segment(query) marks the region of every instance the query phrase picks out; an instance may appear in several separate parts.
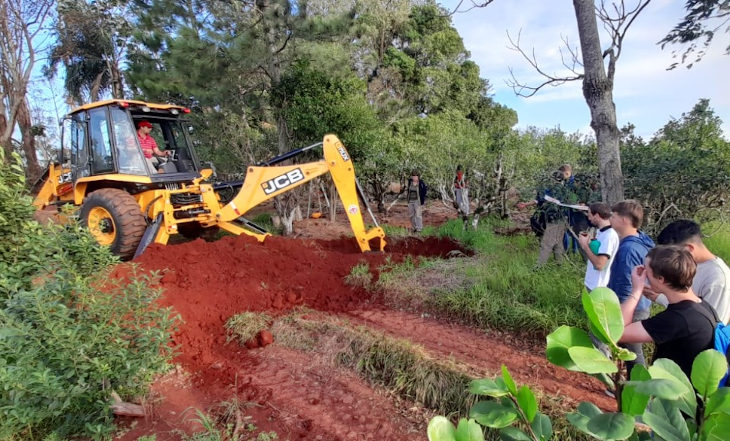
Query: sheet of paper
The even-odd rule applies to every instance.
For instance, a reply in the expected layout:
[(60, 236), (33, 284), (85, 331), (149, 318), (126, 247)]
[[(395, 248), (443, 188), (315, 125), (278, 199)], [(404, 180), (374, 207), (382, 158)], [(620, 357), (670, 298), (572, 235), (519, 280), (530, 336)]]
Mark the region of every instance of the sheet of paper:
[(561, 206), (577, 210), (585, 211), (589, 211), (589, 208), (587, 206), (579, 205), (564, 204), (557, 199), (547, 195), (544, 196), (545, 201)]

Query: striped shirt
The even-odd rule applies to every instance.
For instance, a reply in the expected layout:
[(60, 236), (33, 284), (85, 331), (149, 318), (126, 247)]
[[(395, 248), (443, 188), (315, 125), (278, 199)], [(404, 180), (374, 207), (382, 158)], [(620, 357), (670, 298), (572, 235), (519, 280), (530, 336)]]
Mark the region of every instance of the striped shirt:
[(152, 158), (155, 149), (157, 149), (157, 144), (153, 137), (148, 135), (144, 138), (138, 137), (143, 153), (145, 158)]

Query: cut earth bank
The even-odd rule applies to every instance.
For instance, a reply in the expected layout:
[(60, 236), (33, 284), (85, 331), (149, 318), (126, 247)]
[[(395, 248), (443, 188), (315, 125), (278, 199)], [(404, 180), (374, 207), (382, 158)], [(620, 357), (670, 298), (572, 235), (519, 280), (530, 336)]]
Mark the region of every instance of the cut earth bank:
[[(382, 264), (402, 262), (406, 258), (462, 256), (466, 249), (447, 239), (431, 237), (388, 238), (386, 253), (360, 253), (352, 238), (313, 239), (306, 236), (329, 237), (347, 228), (347, 224), (311, 219), (297, 225), (298, 238), (269, 237), (263, 244), (249, 237), (225, 237), (215, 242), (195, 241), (169, 246), (152, 245), (136, 262), (146, 270), (159, 271), (164, 295), (159, 302), (174, 309), (183, 318), (172, 338), (176, 348), (175, 369), (156, 381), (146, 404), (147, 418), (118, 418), (122, 429), (116, 440), (131, 441), (154, 433), (156, 441), (184, 439), (183, 434), (202, 430), (197, 410), (247, 432), (240, 439), (255, 439), (259, 433), (275, 431), (279, 439), (344, 440), (425, 440), (425, 427), (435, 411), (422, 405), (429, 397), (397, 393), (368, 380), (343, 363), (343, 351), (358, 352), (354, 334), (367, 335), (370, 341), (395, 341), (427, 360), (445, 364), (452, 372), (473, 378), (494, 377), (505, 363), (517, 382), (530, 385), (547, 399), (570, 406), (580, 401), (590, 401), (608, 410), (615, 406), (596, 379), (551, 365), (544, 357), (544, 340), (491, 331), (487, 332), (439, 320), (417, 311), (402, 311), (389, 308), (383, 293), (374, 294), (344, 282), (354, 266), (367, 264), (375, 278)], [(264, 312), (272, 316), (273, 345), (269, 333), (260, 334), (255, 349), (248, 348), (230, 339), (224, 323), (230, 318), (245, 311)], [(437, 215), (425, 216), (427, 223), (443, 222), (449, 214), (437, 208)], [(121, 265), (114, 273), (121, 278), (128, 268)], [(396, 226), (408, 221), (391, 217)], [(306, 333), (309, 346), (301, 344)]]

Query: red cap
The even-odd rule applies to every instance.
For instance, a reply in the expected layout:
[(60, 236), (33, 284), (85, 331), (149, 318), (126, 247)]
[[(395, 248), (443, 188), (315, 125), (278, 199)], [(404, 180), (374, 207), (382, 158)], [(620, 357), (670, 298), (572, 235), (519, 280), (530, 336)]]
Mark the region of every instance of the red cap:
[(146, 120), (142, 120), (137, 123), (137, 127), (139, 128), (144, 127), (152, 128), (153, 127), (151, 123)]

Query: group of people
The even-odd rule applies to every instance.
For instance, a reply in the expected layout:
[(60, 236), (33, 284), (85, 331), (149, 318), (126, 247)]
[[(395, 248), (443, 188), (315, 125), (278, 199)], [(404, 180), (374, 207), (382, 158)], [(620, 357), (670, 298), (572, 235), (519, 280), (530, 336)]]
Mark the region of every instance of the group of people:
[[(615, 292), (621, 305), (625, 328), (619, 343), (636, 354), (637, 358), (626, 366), (630, 370), (635, 363), (645, 364), (642, 348), (642, 344), (652, 342), (656, 344), (655, 358), (669, 358), (678, 364), (686, 374), (690, 375), (693, 360), (702, 351), (713, 347), (714, 328), (718, 322), (730, 323), (730, 269), (722, 259), (711, 252), (703, 243), (700, 226), (692, 220), (677, 220), (666, 226), (657, 237), (657, 244), (641, 230), (644, 215), (642, 205), (636, 200), (625, 200), (611, 206), (601, 202), (593, 202), (588, 205), (587, 218), (595, 229), (595, 234), (581, 233), (578, 237), (578, 243), (588, 262), (583, 283), (589, 292), (599, 287), (607, 287)], [(541, 242), (539, 264), (545, 263), (551, 252), (559, 247), (562, 255), (562, 236), (567, 224), (564, 216), (549, 217), (546, 230)], [(653, 301), (667, 307), (661, 312), (650, 318), (650, 307)], [(599, 349), (607, 350), (594, 338)]]

